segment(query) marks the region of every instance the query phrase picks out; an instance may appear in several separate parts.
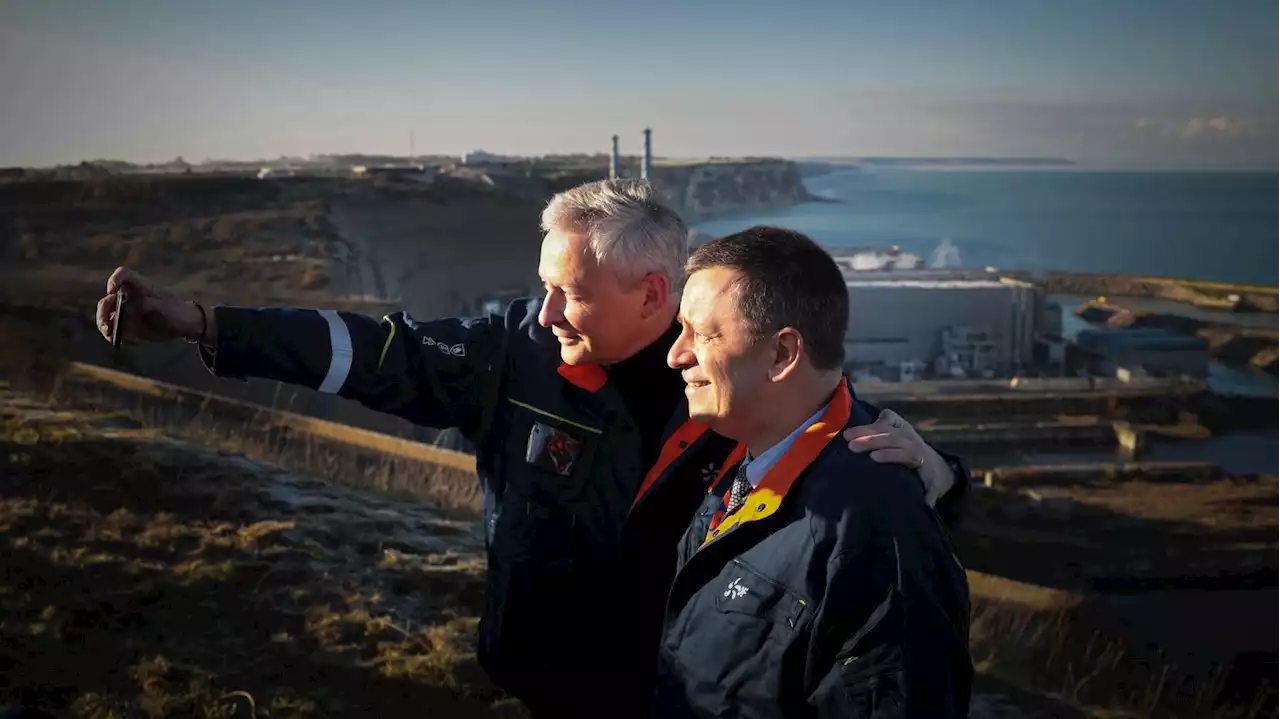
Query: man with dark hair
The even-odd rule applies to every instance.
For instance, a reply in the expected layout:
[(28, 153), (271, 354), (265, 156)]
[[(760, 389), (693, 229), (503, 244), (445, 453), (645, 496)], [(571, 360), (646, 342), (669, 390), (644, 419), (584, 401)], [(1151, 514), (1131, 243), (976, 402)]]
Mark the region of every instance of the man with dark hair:
[(756, 227), (698, 248), (689, 260), (679, 317), (682, 331), (669, 352), (668, 364), (682, 371), (691, 418), (740, 443), (727, 460), (678, 547), (678, 567), (667, 603), (654, 717), (711, 716), (794, 717), (806, 716), (947, 718), (967, 716), (972, 667), (968, 652), (969, 595), (966, 578), (935, 512), (923, 501), (924, 489), (899, 466), (880, 464), (847, 451), (837, 436), (868, 419), (842, 373), (843, 339), (849, 313), (846, 281), (830, 256), (804, 235), (776, 228)]

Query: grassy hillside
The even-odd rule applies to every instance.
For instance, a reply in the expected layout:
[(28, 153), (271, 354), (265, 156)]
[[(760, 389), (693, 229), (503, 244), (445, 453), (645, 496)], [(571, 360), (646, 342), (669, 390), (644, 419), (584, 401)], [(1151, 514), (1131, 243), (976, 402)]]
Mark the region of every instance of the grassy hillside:
[(450, 520), (420, 504), (399, 502), (379, 493), (343, 488), (146, 430), (124, 416), (62, 411), (6, 393), (0, 395), (0, 560), (6, 576), (0, 590), (0, 704), (6, 699), (82, 717), (163, 716), (420, 716), (428, 706), (432, 717), (515, 716), (520, 712), (489, 686), (473, 657), (474, 634), (483, 591), (483, 550), (472, 521)]

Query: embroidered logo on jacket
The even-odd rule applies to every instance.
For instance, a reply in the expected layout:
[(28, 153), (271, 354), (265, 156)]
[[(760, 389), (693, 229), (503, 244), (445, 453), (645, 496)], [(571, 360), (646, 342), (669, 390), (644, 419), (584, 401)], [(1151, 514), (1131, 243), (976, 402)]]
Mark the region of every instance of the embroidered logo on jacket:
[(749, 588), (740, 584), (741, 579), (740, 577), (733, 580), (722, 595), (731, 599), (738, 599), (748, 593)]
[(701, 475), (702, 479), (705, 483), (709, 483), (715, 480), (717, 476), (717, 464), (713, 462), (705, 466), (701, 471)]
[(442, 354), (456, 356), (460, 357), (465, 356), (465, 346), (462, 344), (456, 344), (451, 346), (446, 342), (438, 341), (429, 336), (423, 336), (422, 344), (425, 346), (435, 346)]

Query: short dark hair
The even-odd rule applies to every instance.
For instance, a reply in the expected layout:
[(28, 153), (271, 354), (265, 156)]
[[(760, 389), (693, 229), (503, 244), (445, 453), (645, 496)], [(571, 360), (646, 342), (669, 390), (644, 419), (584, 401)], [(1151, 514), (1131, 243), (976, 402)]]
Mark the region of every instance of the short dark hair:
[(844, 340), (849, 314), (848, 291), (843, 274), (829, 253), (804, 234), (779, 227), (756, 226), (702, 245), (693, 251), (686, 266), (686, 278), (700, 270), (721, 267), (737, 270), (743, 275), (738, 284), (740, 312), (757, 333), (770, 333), (789, 326), (796, 329), (803, 338), (814, 366), (819, 370), (841, 369), (844, 357)]

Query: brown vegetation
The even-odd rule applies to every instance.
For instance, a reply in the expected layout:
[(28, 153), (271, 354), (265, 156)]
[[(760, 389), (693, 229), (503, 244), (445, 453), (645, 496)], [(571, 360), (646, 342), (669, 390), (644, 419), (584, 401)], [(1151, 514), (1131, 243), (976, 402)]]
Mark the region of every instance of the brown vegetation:
[(11, 271), (49, 270), (55, 268), (91, 268), (101, 275), (121, 263), (178, 284), (187, 291), (205, 292), (210, 288), (274, 287), (280, 290), (321, 290), (329, 283), (327, 266), (344, 242), (326, 220), (326, 198), (340, 186), (335, 181), (299, 182), (286, 186), (243, 178), (182, 178), (120, 177), (80, 181), (48, 181), (11, 183), (0, 186), (0, 260)]
[[(485, 684), (471, 653), (483, 566), (469, 519), (475, 516), (474, 477), (421, 473), (421, 463), (366, 463), (304, 433), (278, 433), (268, 421), (240, 424), (217, 421), (221, 405), (209, 404), (194, 419), (173, 396), (159, 396), (127, 413), (74, 413), (10, 398), (0, 449), (20, 479), (4, 488), (0, 538), (10, 545), (76, 559), (55, 576), (22, 551), (6, 557), (23, 585), (60, 583), (94, 588), (64, 608), (46, 594), (8, 606), (46, 646), (25, 635), (8, 661), (25, 671), (40, 664), (16, 661), (28, 651), (48, 652), (87, 633), (96, 657), (135, 631), (136, 615), (167, 637), (199, 625), (196, 643), (160, 644), (128, 656), (130, 671), (85, 670), (87, 679), (51, 692), (30, 688), (10, 695), (71, 708), (80, 716), (103, 716), (102, 707), (128, 708), (161, 716), (203, 711), (212, 716), (245, 716), (250, 695), (261, 716), (345, 715), (360, 706), (390, 717), (426, 706), (485, 712), (499, 697)], [(974, 717), (1266, 716), (1274, 685), (1253, 686), (1226, 659), (1208, 668), (1190, 666), (1123, 631), (1077, 574), (1044, 574), (1044, 568), (1093, 572), (1112, 565), (1140, 580), (1132, 569), (1153, 556), (1168, 558), (1148, 571), (1158, 575), (1192, 566), (1198, 551), (1230, 548), (1243, 558), (1271, 556), (1247, 543), (1275, 532), (1275, 478), (1146, 483), (1128, 475), (1081, 482), (1062, 497), (980, 489), (958, 534), (974, 593), (973, 651), (979, 670)], [(99, 583), (111, 561), (152, 569), (145, 591)], [(64, 405), (120, 403), (122, 395), (94, 394), (71, 374), (56, 386)], [(299, 651), (339, 678), (327, 705), (301, 675)], [(173, 612), (153, 614), (148, 603), (156, 583), (173, 582), (192, 591)], [(368, 495), (239, 459), (244, 454), (382, 492)], [(280, 665), (258, 678), (215, 662), (250, 654), (258, 659), (253, 670)], [(413, 498), (448, 501), (453, 511), (443, 515), (414, 505)], [(465, 573), (438, 575), (432, 554), (457, 556), (446, 564)], [(83, 617), (69, 630), (47, 628), (62, 616)], [(365, 671), (358, 679), (331, 666), (349, 661)], [(224, 647), (221, 631), (246, 635)], [(345, 579), (335, 587), (312, 588), (341, 574)], [(1243, 560), (1233, 571), (1256, 571), (1259, 565)], [(1064, 512), (1046, 505), (1046, 500), (1068, 503)], [(365, 702), (376, 686), (380, 705)], [(1031, 582), (997, 579), (989, 571)]]
[(955, 535), (974, 595), (972, 645), (978, 669), (1023, 686), (1055, 694), (1079, 706), (1108, 709), (1106, 716), (1274, 717), (1276, 702), (1274, 662), (1277, 501), (1277, 477), (1198, 477), (1098, 471), (1096, 475), (1057, 473), (1038, 484), (1030, 472), (976, 490)]
[(344, 489), (145, 431), (123, 415), (76, 415), (6, 394), (0, 429), (0, 564), (7, 572), (0, 596), (0, 697), (75, 716), (422, 716), (456, 717), (516, 715), (519, 710), (489, 686), (473, 657), (474, 632), (483, 589), (483, 552), (472, 523), (448, 520), (423, 506), (396, 502), (379, 494)]
[(1000, 596), (986, 595), (972, 572), (970, 581), (974, 591), (970, 647), (978, 676), (994, 676), (1018, 687), (1032, 687), (1062, 703), (1049, 716), (1071, 716), (1115, 719), (1156, 717), (1257, 718), (1274, 716), (1275, 700), (1274, 688), (1251, 689), (1243, 696), (1229, 696), (1233, 689), (1230, 668), (1218, 665), (1206, 671), (1189, 671), (1159, 649), (1121, 639), (1118, 633), (1108, 632), (1096, 616), (1098, 608), (1065, 594), (1056, 605), (1040, 606), (1022, 600), (1022, 592), (1034, 597), (1041, 592), (1037, 587), (1003, 587)]

